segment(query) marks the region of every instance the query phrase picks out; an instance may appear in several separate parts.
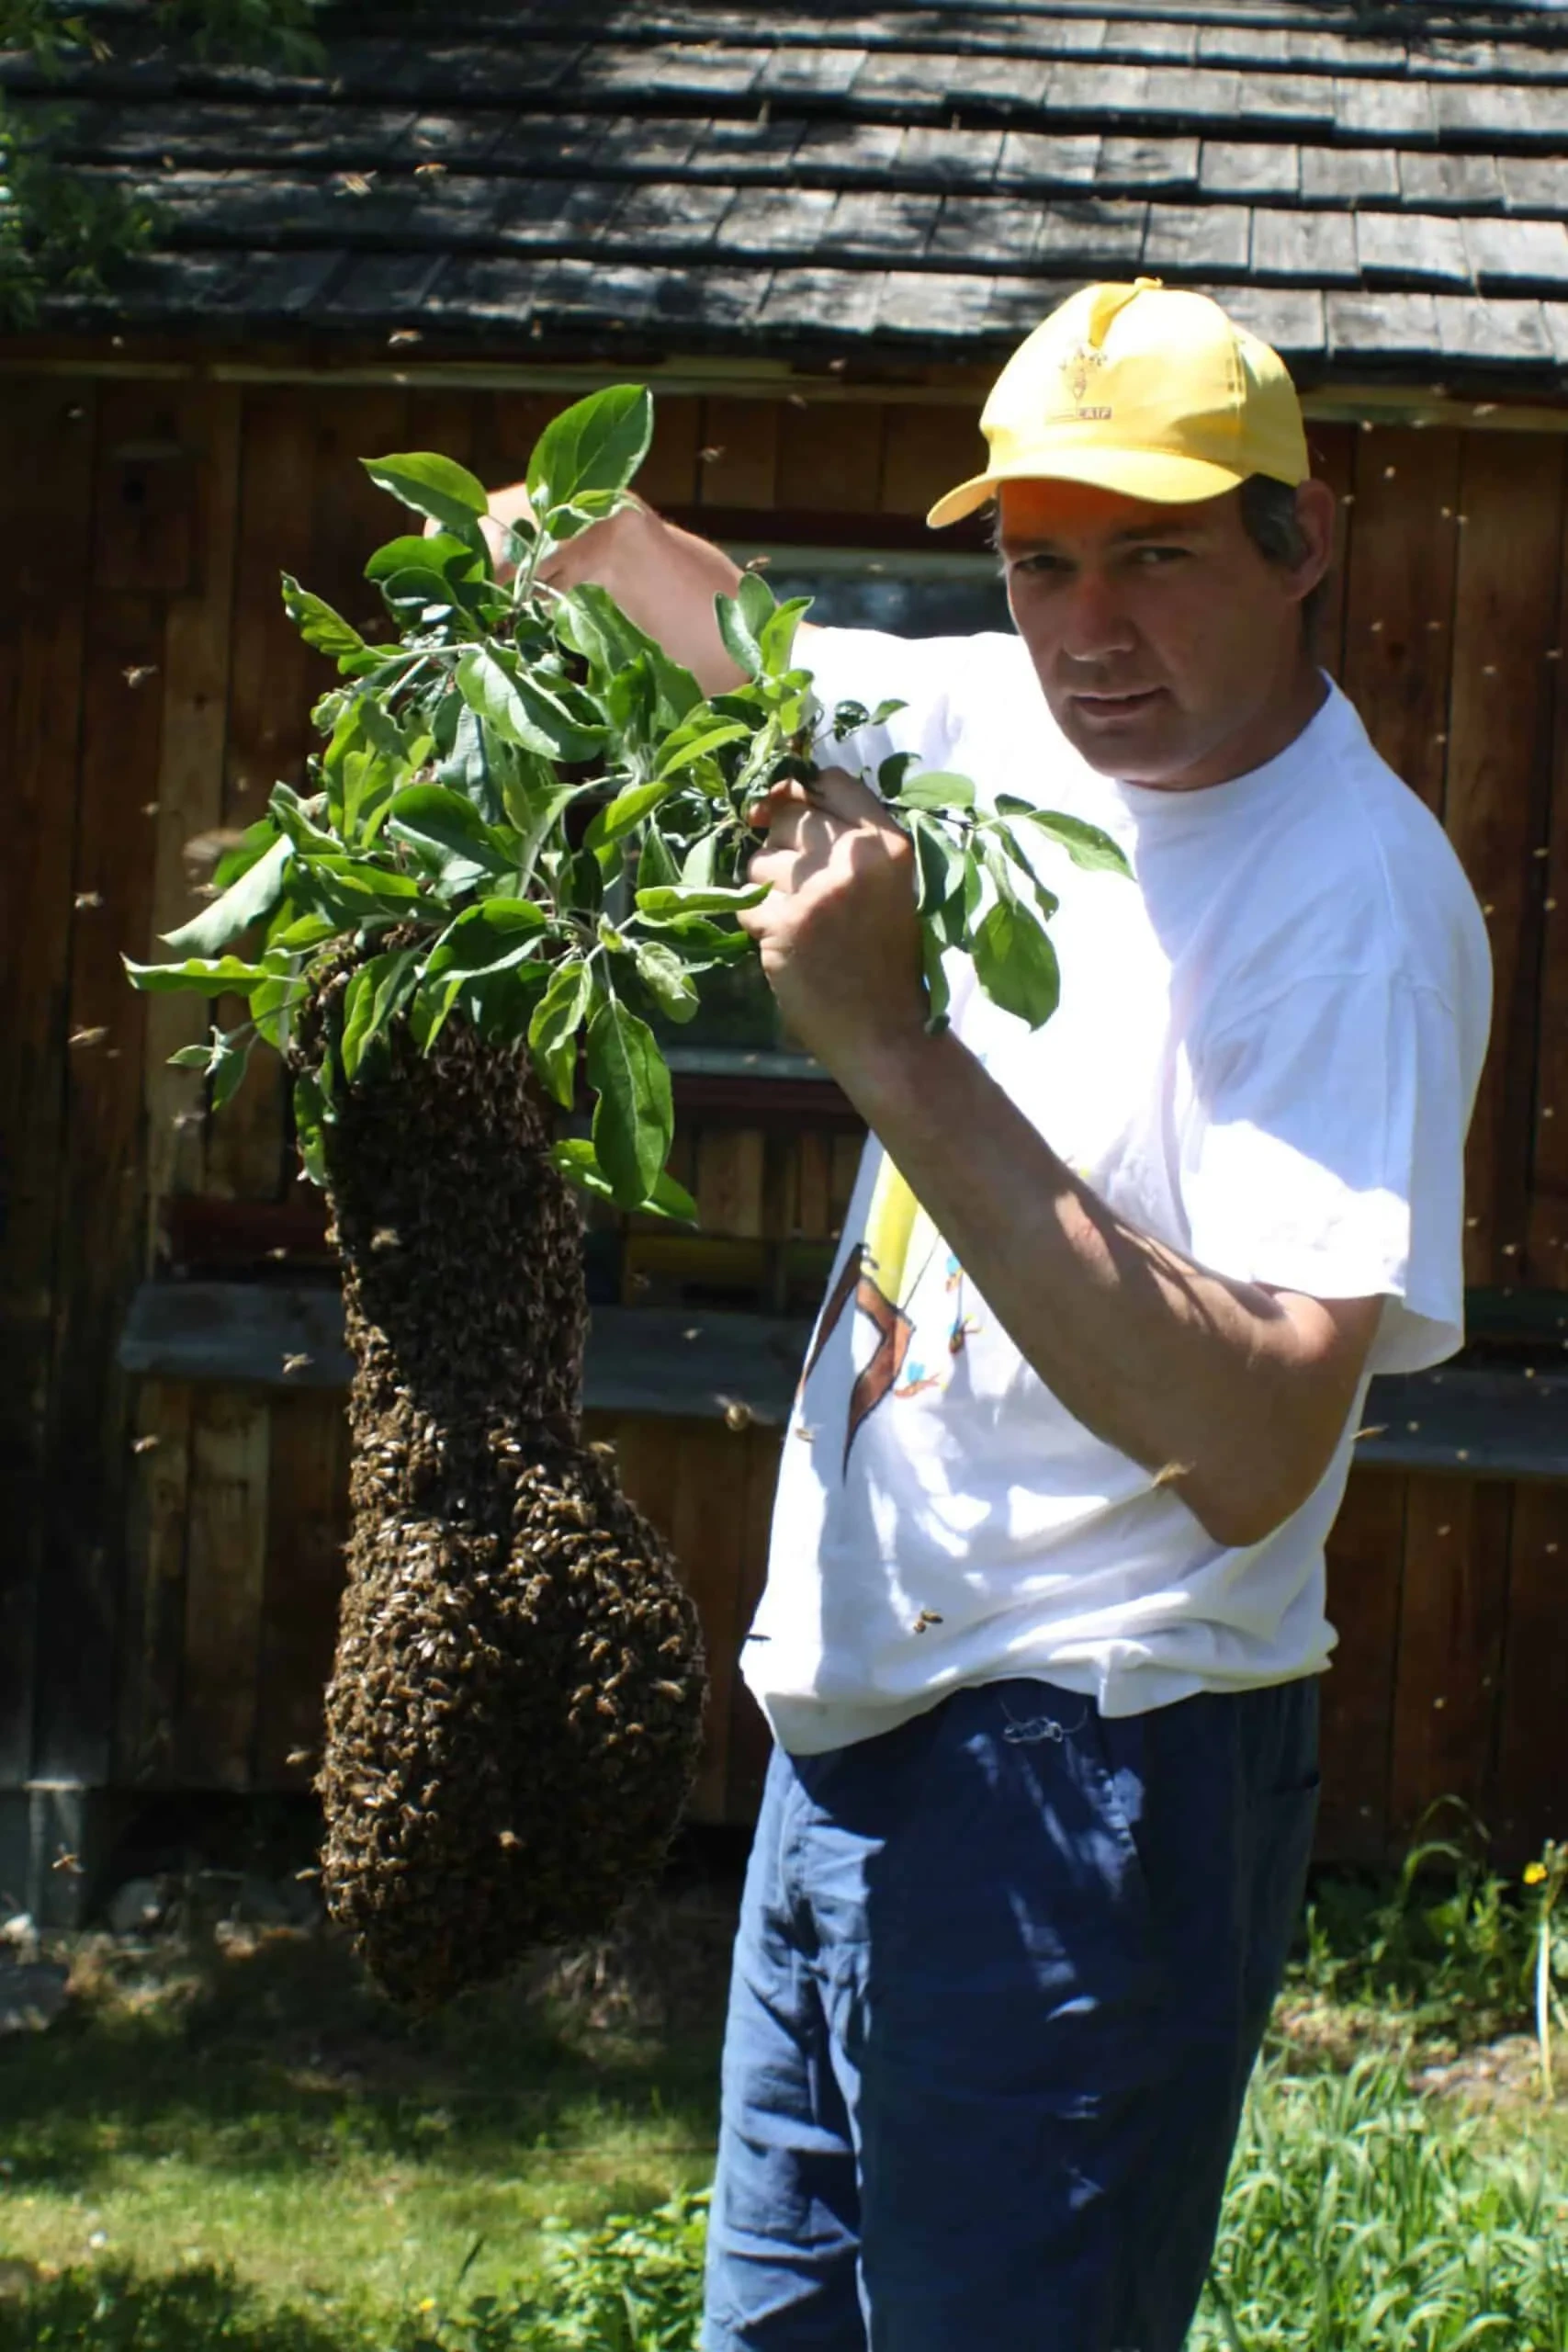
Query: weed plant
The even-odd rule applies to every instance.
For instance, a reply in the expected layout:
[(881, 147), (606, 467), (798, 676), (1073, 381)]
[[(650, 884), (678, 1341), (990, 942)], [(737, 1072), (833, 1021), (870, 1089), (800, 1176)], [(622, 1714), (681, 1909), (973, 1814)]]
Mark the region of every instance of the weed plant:
[[(1291, 1976), (1295, 1993), (1380, 2018), (1384, 2039), (1476, 2043), (1531, 2022), (1540, 1939), (1544, 1870), (1533, 1865), (1521, 1882), (1500, 1875), (1486, 1860), (1486, 1830), (1463, 1805), (1450, 1799), (1427, 1815), (1393, 1883), (1375, 1884), (1338, 1876), (1321, 1882), (1306, 1909), (1303, 1947)], [(1568, 1950), (1554, 1963), (1554, 1974), (1568, 1971)]]

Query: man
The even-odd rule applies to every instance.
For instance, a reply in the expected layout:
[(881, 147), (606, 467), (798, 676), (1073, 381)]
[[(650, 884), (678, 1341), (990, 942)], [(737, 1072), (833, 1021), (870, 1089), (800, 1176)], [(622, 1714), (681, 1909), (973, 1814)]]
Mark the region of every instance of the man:
[[(1286, 1957), (1311, 1841), (1316, 1777), (1316, 1678), (1329, 1660), (1322, 1560), (1370, 1373), (1436, 1363), (1461, 1341), (1461, 1152), (1488, 1025), (1488, 957), (1481, 915), (1438, 826), (1374, 754), (1354, 713), (1312, 660), (1308, 607), (1331, 560), (1334, 500), (1310, 475), (1299, 407), (1282, 364), (1205, 299), (1144, 281), (1089, 288), (1061, 306), (1010, 361), (985, 411), (989, 465), (932, 511), (938, 526), (992, 499), (1017, 637), (920, 643), (825, 629), (802, 640), (824, 704), (900, 696), (907, 707), (847, 747), (848, 768), (899, 749), (1111, 832), (1136, 878), (1037, 861), (1060, 899), (1061, 1009), (1034, 1034), (958, 978), (948, 1032), (926, 1033), (908, 842), (866, 785), (841, 772), (773, 795), (753, 873), (773, 888), (747, 918), (788, 1025), (863, 1113), (873, 1137), (784, 1447), (768, 1584), (743, 1663), (778, 1737), (737, 1941), (709, 2257), (707, 2351), (1179, 2352), (1202, 2284), (1243, 2092)], [(707, 613), (725, 560), (643, 512), (570, 549), (716, 687), (730, 673)]]

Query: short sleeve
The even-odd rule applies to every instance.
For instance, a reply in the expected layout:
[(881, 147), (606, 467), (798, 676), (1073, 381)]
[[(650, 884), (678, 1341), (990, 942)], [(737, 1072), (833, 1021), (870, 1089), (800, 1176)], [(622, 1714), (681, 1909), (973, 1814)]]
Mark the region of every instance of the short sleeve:
[(1435, 990), (1390, 974), (1307, 978), (1215, 1038), (1193, 1058), (1194, 1105), (1182, 1139), (1182, 1196), (1194, 1259), (1218, 1273), (1325, 1298), (1382, 1295), (1389, 1301), (1368, 1366), (1377, 1372), (1411, 1371), (1442, 1361), (1463, 1342), (1463, 1146), (1479, 1072), (1462, 1024)]

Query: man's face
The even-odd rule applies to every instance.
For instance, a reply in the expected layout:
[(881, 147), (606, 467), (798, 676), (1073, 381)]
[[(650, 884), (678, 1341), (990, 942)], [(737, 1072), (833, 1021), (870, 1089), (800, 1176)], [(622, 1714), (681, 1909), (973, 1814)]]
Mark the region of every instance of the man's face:
[(1066, 737), (1095, 769), (1128, 782), (1190, 789), (1244, 773), (1281, 747), (1301, 722), (1293, 718), (1281, 737), (1279, 722), (1301, 696), (1304, 658), (1300, 603), (1326, 565), (1333, 501), (1321, 484), (1307, 485), (1297, 503), (1314, 557), (1295, 571), (1265, 559), (1244, 528), (1238, 491), (1189, 505), (1156, 504), (1073, 481), (1031, 481), (1001, 485), (999, 540), (1014, 621), (1032, 655), (1050, 708)]

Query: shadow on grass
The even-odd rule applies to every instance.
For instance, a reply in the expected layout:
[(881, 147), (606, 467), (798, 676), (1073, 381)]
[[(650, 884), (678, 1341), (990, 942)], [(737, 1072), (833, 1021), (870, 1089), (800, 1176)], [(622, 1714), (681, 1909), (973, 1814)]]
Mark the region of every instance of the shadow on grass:
[(319, 2162), (434, 2160), (448, 2173), (515, 2171), (520, 2156), (623, 2145), (630, 2157), (650, 2132), (660, 2147), (699, 2150), (714, 2144), (727, 1918), (671, 1922), (662, 1914), (634, 1923), (619, 1939), (416, 2020), (390, 2007), (333, 1940), (282, 1931), (146, 1949), (86, 1945), (75, 1956), (71, 2006), (49, 2033), (0, 2044), (0, 2148), (10, 2188), (84, 2189), (133, 2149), (141, 2161), (162, 2156), (224, 2170), (288, 2174)]
[(171, 2274), (150, 2274), (116, 2265), (70, 2270), (52, 2279), (38, 2280), (27, 2293), (0, 2301), (0, 2352), (209, 2352), (209, 2346), (229, 2347), (229, 2352), (363, 2352), (368, 2339), (356, 2325), (295, 2307), (272, 2305), (225, 2271), (204, 2266)]

